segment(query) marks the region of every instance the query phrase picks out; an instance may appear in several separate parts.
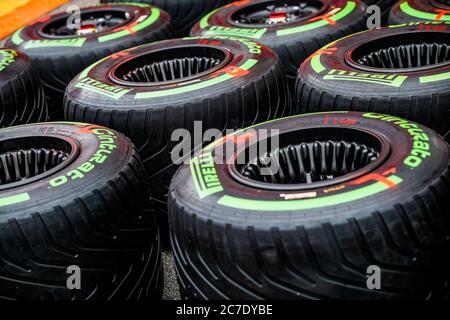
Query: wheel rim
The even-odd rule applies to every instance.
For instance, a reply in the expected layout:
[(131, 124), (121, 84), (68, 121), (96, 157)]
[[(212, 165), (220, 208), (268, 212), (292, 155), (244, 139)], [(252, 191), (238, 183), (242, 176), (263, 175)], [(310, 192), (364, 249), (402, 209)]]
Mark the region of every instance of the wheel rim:
[(79, 153), (75, 143), (64, 138), (60, 137), (45, 137), (33, 136), (0, 141), (0, 190), (19, 186), (43, 179), (61, 170), (72, 162), (77, 157)]
[(346, 62), (353, 67), (370, 72), (398, 73), (424, 71), (448, 65), (450, 64), (450, 35), (444, 33), (432, 32), (423, 33), (419, 32), (385, 37), (364, 43), (346, 53)]
[(208, 46), (189, 46), (187, 47), (166, 49), (143, 54), (123, 62), (114, 67), (110, 73), (110, 79), (115, 83), (126, 86), (142, 86), (168, 84), (183, 82), (211, 74), (221, 69), (228, 64), (232, 57), (231, 51)]
[(78, 29), (69, 27), (68, 21), (70, 16), (67, 15), (51, 21), (43, 26), (38, 32), (43, 36), (51, 38), (70, 38), (82, 36), (87, 36), (95, 34), (101, 34), (122, 26), (130, 22), (133, 18), (133, 14), (127, 11), (121, 10), (89, 10), (81, 12), (80, 21), (80, 28)]
[(328, 6), (321, 1), (312, 0), (312, 1), (285, 0), (283, 1), (275, 1), (252, 4), (237, 11), (232, 15), (231, 19), (233, 23), (240, 25), (269, 26), (281, 24), (286, 24), (300, 21), (304, 21), (317, 16), (326, 11)]
[[(314, 189), (315, 188), (331, 186), (351, 180), (371, 172), (385, 162), (390, 152), (390, 145), (385, 137), (372, 131), (359, 129), (323, 127), (285, 133), (280, 136), (280, 146), (274, 150), (269, 150), (263, 156), (255, 157), (249, 157), (249, 147), (238, 155), (234, 164), (229, 166), (231, 177), (243, 184), (254, 188), (281, 191)], [(261, 169), (268, 169), (271, 174), (261, 175)], [(277, 165), (271, 169), (269, 163)], [(268, 159), (275, 162), (267, 162)], [(249, 159), (243, 162), (242, 159)]]

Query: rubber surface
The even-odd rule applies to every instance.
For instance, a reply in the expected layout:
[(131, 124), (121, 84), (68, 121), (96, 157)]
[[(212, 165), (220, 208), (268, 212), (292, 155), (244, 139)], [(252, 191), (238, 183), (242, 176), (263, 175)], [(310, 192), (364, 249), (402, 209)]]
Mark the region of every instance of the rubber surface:
[[(400, 118), (373, 113), (341, 112), (331, 112), (294, 116), (254, 126), (207, 147), (187, 164), (182, 166), (173, 178), (169, 194), (169, 218), (173, 251), (182, 294), (187, 299), (371, 299), (442, 299), (448, 289), (449, 246), (450, 224), (449, 214), (450, 168), (450, 156), (448, 144), (432, 130)], [(346, 130), (360, 130), (360, 134), (348, 135), (354, 139), (368, 132), (384, 137), (390, 146), (387, 156), (376, 168), (364, 175), (325, 187), (312, 186), (306, 189), (285, 189), (272, 190), (247, 186), (235, 179), (231, 172), (240, 153), (221, 153), (226, 142), (237, 150), (243, 150), (243, 143), (253, 144), (266, 138), (262, 130), (277, 129), (281, 141), (301, 142), (306, 140), (304, 133), (316, 129), (313, 139), (331, 139)], [(369, 266), (379, 266), (380, 286), (377, 291), (368, 289)], [(350, 148), (343, 157), (344, 164), (351, 152)], [(289, 133), (293, 139), (282, 138)]]
[(398, 1), (392, 8), (389, 15), (389, 24), (399, 24), (417, 21), (428, 21), (441, 22), (450, 21), (450, 4), (446, 5), (435, 0), (408, 0), (406, 1)]
[[(136, 0), (132, 2), (143, 3), (148, 3), (167, 11), (171, 16), (178, 35), (183, 36), (187, 36), (192, 26), (202, 17), (214, 9), (231, 2), (234, 2), (231, 0)], [(101, 0), (101, 3), (107, 3), (122, 2), (122, 0)]]
[(442, 36), (445, 43), (449, 33), (448, 24), (413, 23), (406, 25), (401, 25), (364, 32), (339, 40), (318, 51), (300, 66), (296, 88), (297, 106), (300, 113), (340, 110), (363, 111), (371, 111), (394, 115), (409, 119), (425, 125), (444, 135), (449, 129), (450, 110), (448, 102), (450, 98), (450, 63), (437, 64), (429, 68), (408, 70), (402, 69), (363, 68), (359, 66), (350, 65), (345, 59), (360, 46), (368, 43), (375, 51), (375, 41), (386, 41), (386, 48), (392, 45), (397, 47), (403, 40), (399, 37), (415, 37), (419, 44), (427, 42), (434, 42), (433, 38)]
[(269, 46), (276, 51), (284, 65), (292, 93), (294, 87), (297, 71), (301, 63), (314, 52), (332, 41), (366, 28), (365, 15), (366, 5), (360, 1), (334, 0), (321, 0), (327, 7), (325, 11), (309, 19), (270, 25), (244, 24), (235, 22), (232, 18), (237, 11), (244, 9), (255, 4), (263, 3), (272, 4), (274, 0), (260, 0), (256, 1), (240, 1), (232, 3), (215, 11), (210, 15), (206, 16), (191, 29), (191, 35), (197, 36), (206, 35), (225, 35), (246, 37)]
[[(65, 101), (65, 117), (70, 120), (96, 123), (111, 127), (129, 136), (137, 147), (143, 159), (148, 175), (148, 183), (157, 206), (164, 214), (162, 219), (167, 221), (166, 212), (167, 192), (170, 180), (177, 167), (172, 161), (171, 152), (177, 146), (184, 145), (188, 149), (184, 156), (189, 157), (192, 151), (203, 143), (201, 135), (208, 129), (218, 129), (220, 133), (228, 129), (240, 128), (264, 121), (291, 114), (291, 106), (285, 76), (279, 60), (269, 48), (245, 39), (218, 36), (205, 38), (189, 38), (165, 41), (125, 51), (121, 55), (108, 58), (88, 69), (68, 86)], [(202, 48), (224, 50), (232, 54), (231, 60), (212, 73), (200, 74), (175, 83), (147, 83), (120, 85), (111, 81), (109, 74), (117, 66), (125, 61), (132, 61), (141, 55), (172, 49), (182, 52), (181, 56), (190, 56), (194, 48)], [(94, 79), (100, 83), (109, 85), (118, 94), (114, 97), (88, 84), (93, 83), (90, 79)], [(182, 136), (171, 137), (178, 130), (185, 130)]]
[(28, 56), (20, 52), (10, 49), (0, 48), (0, 128), (22, 124), (47, 121), (47, 105), (45, 101), (43, 89), (37, 72)]
[(160, 9), (142, 4), (123, 4), (114, 6), (97, 6), (82, 8), (81, 15), (85, 12), (98, 11), (105, 9), (113, 9), (128, 12), (132, 18), (125, 24), (114, 29), (83, 36), (61, 37), (50, 36), (42, 32), (43, 28), (53, 21), (70, 18), (70, 13), (61, 13), (43, 18), (30, 25), (19, 30), (7, 40), (6, 46), (23, 51), (32, 58), (39, 70), (49, 104), (51, 120), (62, 120), (62, 106), (64, 91), (69, 82), (74, 78), (86, 67), (104, 57), (119, 51), (142, 44), (173, 37), (173, 32), (169, 15)]
[[(0, 217), (0, 299), (53, 300), (126, 300), (159, 299), (162, 292), (162, 273), (160, 239), (155, 216), (142, 211), (148, 196), (145, 186), (145, 172), (136, 150), (127, 138), (118, 133), (104, 127), (82, 124), (44, 123), (8, 128), (0, 131), (1, 156)], [(18, 149), (27, 150), (34, 148), (41, 150), (34, 158), (31, 151), (22, 152), (31, 165), (19, 172), (32, 172), (35, 160), (37, 167), (42, 168), (45, 154), (53, 148), (65, 152), (68, 156), (65, 167), (58, 167), (26, 180), (17, 179), (5, 184), (5, 158), (10, 160), (21, 155), (8, 153)], [(70, 290), (67, 285), (73, 272), (68, 272), (70, 266), (80, 267), (81, 290)], [(14, 171), (10, 166), (9, 177), (16, 176), (19, 171)]]

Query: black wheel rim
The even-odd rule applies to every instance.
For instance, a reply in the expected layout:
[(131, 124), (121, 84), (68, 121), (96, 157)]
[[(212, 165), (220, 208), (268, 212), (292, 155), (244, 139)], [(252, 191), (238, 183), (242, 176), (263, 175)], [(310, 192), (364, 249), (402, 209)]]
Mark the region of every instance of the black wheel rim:
[[(390, 144), (385, 137), (377, 133), (367, 130), (344, 128), (336, 128), (325, 127), (321, 128), (308, 129), (282, 134), (280, 138), (280, 147), (274, 150), (269, 150), (263, 156), (250, 158), (248, 148), (237, 156), (235, 164), (229, 166), (231, 177), (243, 184), (254, 188), (279, 191), (304, 190), (331, 186), (351, 180), (371, 172), (384, 163), (390, 152)], [(271, 171), (268, 165), (267, 158), (274, 162), (278, 165)], [(272, 174), (266, 175), (260, 175), (262, 167), (270, 170)]]
[(231, 19), (233, 23), (240, 25), (269, 26), (280, 24), (286, 24), (300, 21), (304, 21), (317, 16), (326, 11), (328, 7), (326, 4), (321, 1), (314, 0), (310, 1), (287, 0), (275, 1), (251, 4), (237, 11), (232, 15)]
[(384, 37), (358, 45), (357, 47), (347, 52), (346, 57), (346, 62), (353, 67), (365, 71), (371, 72), (398, 73), (424, 71), (449, 65), (450, 63), (450, 35), (446, 33), (432, 32), (423, 33), (417, 32)]
[(70, 27), (68, 21), (69, 23), (70, 16), (66, 15), (50, 22), (44, 25), (39, 31), (40, 35), (50, 38), (71, 38), (96, 34), (102, 34), (125, 25), (131, 21), (134, 13), (123, 10), (115, 9), (110, 10), (87, 10), (81, 12), (80, 20), (80, 28), (78, 29)]
[(211, 74), (221, 69), (228, 64), (232, 57), (231, 52), (220, 48), (207, 46), (188, 46), (180, 48), (171, 48), (142, 54), (136, 57), (127, 60), (115, 66), (110, 73), (110, 79), (115, 83), (126, 86), (143, 86), (169, 84), (183, 82)]
[(0, 141), (0, 190), (11, 188), (26, 184), (43, 179), (55, 173), (60, 171), (72, 163), (79, 153), (78, 148), (76, 143), (63, 137), (36, 136), (11, 139)]

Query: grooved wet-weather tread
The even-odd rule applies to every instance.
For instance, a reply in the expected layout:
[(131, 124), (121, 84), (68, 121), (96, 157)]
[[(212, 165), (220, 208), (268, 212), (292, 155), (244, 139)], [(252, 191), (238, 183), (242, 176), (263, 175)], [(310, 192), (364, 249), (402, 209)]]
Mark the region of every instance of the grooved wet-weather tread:
[[(43, 96), (43, 88), (37, 72), (33, 68), (32, 62), (28, 61), (23, 68), (16, 73), (13, 77), (9, 77), (0, 83), (0, 128), (18, 125), (39, 122), (47, 121), (47, 106)], [(19, 55), (16, 59), (22, 59)], [(15, 67), (13, 65), (9, 67)]]
[[(443, 93), (437, 99), (437, 94), (422, 91), (417, 93), (421, 95), (406, 97), (398, 97), (387, 94), (374, 97), (370, 94), (360, 95), (356, 92), (333, 92), (319, 87), (312, 82), (306, 81), (304, 77), (300, 75), (297, 79), (296, 86), (296, 107), (298, 113), (310, 113), (328, 111), (340, 110), (381, 113), (412, 120), (427, 126), (435, 130), (441, 134), (445, 134), (448, 129), (447, 119), (450, 119), (450, 110), (447, 102), (446, 97), (450, 97), (450, 93)], [(319, 103), (321, 95), (325, 95), (328, 99), (332, 99), (334, 102)], [(337, 103), (338, 98), (342, 101)], [(392, 105), (397, 106), (392, 109)], [(339, 109), (335, 108), (339, 105)]]
[[(359, 299), (364, 298), (387, 299), (440, 299), (448, 293), (445, 277), (435, 276), (432, 291), (423, 290), (414, 292), (408, 286), (408, 282), (415, 281), (417, 285), (430, 284), (430, 275), (444, 275), (448, 268), (448, 260), (436, 268), (433, 260), (448, 254), (450, 237), (449, 212), (450, 200), (447, 193), (450, 188), (450, 166), (447, 166), (439, 179), (430, 182), (430, 187), (418, 189), (392, 206), (360, 218), (353, 218), (335, 223), (329, 222), (320, 226), (297, 225), (294, 220), (289, 220), (290, 226), (287, 231), (276, 228), (249, 226), (247, 221), (241, 225), (236, 222), (223, 223), (197, 214), (202, 202), (195, 202), (196, 211), (182, 202), (177, 189), (171, 189), (170, 213), (171, 238), (177, 270), (184, 298), (195, 299), (257, 299), (262, 297), (272, 299), (317, 299)], [(370, 291), (366, 286), (366, 268), (370, 265), (378, 265), (382, 272), (382, 289)], [(428, 206), (418, 206), (416, 202), (423, 200)], [(223, 214), (233, 215), (231, 210)], [(208, 261), (208, 269), (203, 265)], [(439, 227), (433, 224), (439, 221)]]
[[(110, 179), (108, 184), (98, 185), (91, 191), (79, 196), (78, 200), (62, 203), (46, 211), (37, 211), (18, 219), (0, 221), (0, 283), (1, 299), (15, 299), (24, 295), (31, 299), (53, 298), (66, 300), (71, 299), (127, 299), (131, 300), (157, 298), (161, 289), (160, 277), (162, 272), (160, 243), (156, 240), (159, 236), (153, 216), (135, 216), (141, 209), (145, 196), (138, 190), (144, 190), (142, 175), (144, 170), (137, 157), (137, 152), (133, 150), (133, 155), (120, 174)], [(66, 288), (66, 268), (70, 265), (77, 265), (82, 269), (82, 284), (88, 287), (84, 292), (84, 297)], [(121, 261), (129, 261), (128, 265), (120, 265)], [(120, 261), (117, 260), (119, 252), (121, 257)], [(83, 274), (90, 278), (84, 280)], [(115, 207), (111, 210), (113, 202)]]

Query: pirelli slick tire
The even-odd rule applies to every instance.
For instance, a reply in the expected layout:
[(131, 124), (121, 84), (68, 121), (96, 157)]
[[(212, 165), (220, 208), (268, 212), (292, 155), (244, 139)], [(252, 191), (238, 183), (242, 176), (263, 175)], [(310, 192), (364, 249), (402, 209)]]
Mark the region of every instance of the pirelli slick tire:
[(197, 36), (224, 35), (246, 37), (270, 46), (276, 51), (284, 65), (292, 92), (294, 87), (297, 71), (301, 63), (314, 52), (330, 42), (352, 33), (365, 29), (365, 15), (366, 5), (358, 0), (354, 1), (340, 0), (319, 0), (304, 2), (300, 8), (298, 2), (292, 1), (258, 0), (256, 1), (237, 1), (211, 12), (196, 24), (191, 31), (191, 35)]
[(0, 299), (53, 300), (135, 300), (160, 298), (162, 290), (162, 272), (159, 233), (155, 217), (144, 212), (143, 207), (148, 198), (145, 186), (145, 172), (136, 150), (128, 139), (115, 131), (95, 125), (60, 123), (44, 123), (32, 125), (18, 126), (0, 130)]
[(33, 66), (29, 57), (22, 53), (12, 49), (0, 48), (0, 128), (29, 123), (47, 121), (47, 105), (44, 98), (44, 92), (37, 73)]
[(432, 130), (407, 120), (376, 113), (330, 112), (294, 116), (257, 125), (220, 140), (205, 148), (177, 171), (172, 181), (169, 194), (169, 219), (173, 252), (180, 285), (187, 299), (442, 299), (448, 289), (450, 211), (450, 156), (448, 144)]
[(450, 130), (450, 47), (450, 24), (409, 23), (411, 24), (394, 26), (359, 33), (332, 43), (318, 51), (304, 62), (299, 70), (296, 87), (297, 107), (301, 113), (336, 110), (371, 111), (399, 116), (418, 122), (444, 134)]
[(98, 60), (113, 53), (142, 44), (169, 38), (173, 36), (172, 28), (169, 15), (158, 8), (145, 4), (131, 4), (110, 5), (112, 6), (97, 6), (82, 8), (80, 15), (80, 27), (70, 25), (74, 23), (73, 14), (65, 12), (44, 18), (15, 32), (7, 42), (7, 46), (24, 52), (31, 57), (38, 69), (43, 83), (50, 110), (50, 119), (55, 120), (61, 120), (64, 91), (68, 83), (79, 74), (82, 70)]
[(390, 12), (389, 19), (389, 24), (398, 24), (421, 21), (432, 21), (438, 23), (448, 21), (450, 21), (450, 1), (446, 0), (404, 0), (402, 1), (398, 1), (392, 8)]
[(211, 137), (203, 139), (202, 134), (209, 129), (218, 129), (220, 133), (226, 129), (234, 129), (291, 114), (291, 106), (285, 76), (279, 60), (271, 49), (248, 39), (222, 36), (213, 36), (205, 38), (188, 38), (164, 41), (127, 50), (107, 58), (83, 71), (67, 88), (65, 102), (65, 117), (71, 120), (102, 124), (124, 133), (134, 142), (141, 154), (148, 174), (148, 181), (157, 210), (163, 213), (162, 219), (167, 222), (167, 192), (173, 173), (184, 158), (190, 157), (194, 149), (210, 141)]
[[(233, 2), (233, 0), (160, 0), (135, 0), (132, 2), (145, 3), (149, 3), (164, 10), (170, 14), (172, 18), (174, 27), (176, 28), (178, 34), (183, 36), (188, 35), (191, 28), (195, 23), (199, 19), (214, 9), (228, 3)], [(101, 0), (102, 3), (109, 3), (122, 2), (122, 0)]]

